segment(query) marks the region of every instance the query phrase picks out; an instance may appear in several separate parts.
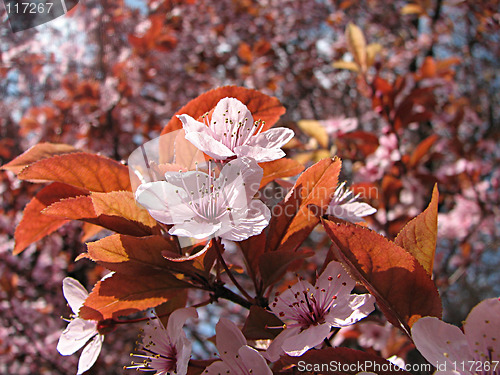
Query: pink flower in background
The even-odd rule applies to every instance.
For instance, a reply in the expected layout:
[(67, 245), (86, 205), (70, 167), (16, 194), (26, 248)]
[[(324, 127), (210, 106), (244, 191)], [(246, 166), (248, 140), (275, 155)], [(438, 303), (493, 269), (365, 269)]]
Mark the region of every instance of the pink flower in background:
[(188, 308), (182, 308), (174, 311), (169, 317), (166, 329), (158, 318), (150, 320), (145, 330), (140, 348), (145, 354), (133, 354), (133, 357), (142, 358), (145, 360), (141, 363), (134, 363), (126, 368), (147, 371), (156, 371), (155, 375), (186, 375), (188, 368), (188, 364), (191, 354), (191, 343), (187, 338), (182, 328), (186, 320), (190, 318), (197, 318), (198, 316), (195, 308), (192, 307)]
[(361, 202), (357, 202), (359, 194), (352, 196), (352, 191), (345, 188), (345, 181), (337, 187), (334, 196), (327, 209), (326, 214), (351, 222), (356, 223), (364, 221), (363, 217), (374, 214), (377, 210), (368, 204)]
[(186, 133), (186, 139), (206, 154), (218, 160), (224, 160), (230, 158), (245, 156), (253, 158), (258, 162), (266, 162), (282, 158), (285, 154), (280, 148), (293, 138), (294, 133), (291, 129), (283, 128), (273, 128), (261, 133), (264, 123), (254, 121), (251, 113), (245, 105), (235, 98), (224, 98), (218, 102), (212, 115), (210, 124), (204, 124), (185, 114), (178, 116)]
[(292, 356), (299, 356), (322, 342), (330, 333), (331, 327), (342, 327), (350, 325), (364, 318), (374, 310), (374, 297), (368, 294), (363, 295), (349, 294), (356, 284), (339, 263), (333, 261), (328, 264), (325, 270), (317, 280), (315, 286), (302, 280), (281, 294), (277, 294), (275, 299), (270, 305), (272, 312), (284, 321), (293, 321), (293, 323), (286, 324), (285, 329), (273, 340), (266, 353), (267, 358), (273, 362), (277, 360), (283, 352)]
[(500, 298), (491, 298), (481, 302), (473, 308), (466, 319), (464, 326), (465, 335), (458, 327), (444, 322), (434, 317), (425, 317), (418, 320), (413, 326), (411, 331), (413, 340), (418, 350), (430, 363), (439, 369), (436, 373), (447, 374), (485, 374), (496, 375), (500, 374)]
[(329, 135), (337, 137), (354, 130), (358, 127), (358, 120), (355, 118), (346, 118), (343, 116), (332, 118), (325, 120), (319, 121)]
[(373, 154), (369, 155), (364, 166), (359, 170), (356, 176), (360, 181), (374, 181), (379, 180), (390, 167), (397, 161), (401, 160), (401, 155), (399, 148), (398, 140), (395, 134), (391, 133), (386, 135), (381, 135), (379, 138), (379, 145)]
[(90, 343), (83, 350), (79, 360), (77, 374), (82, 374), (91, 368), (96, 361), (101, 351), (104, 335), (100, 334), (98, 330), (98, 322), (86, 320), (78, 317), (79, 310), (88, 296), (88, 293), (82, 285), (76, 280), (67, 276), (63, 281), (63, 294), (75, 316), (61, 335), (57, 347), (58, 352), (62, 355), (71, 355), (81, 348), (91, 339)]
[(380, 351), (385, 348), (389, 339), (391, 331), (392, 325), (388, 323), (382, 325), (372, 322), (366, 322), (359, 324), (358, 328), (360, 332), (360, 336), (358, 337), (358, 341), (359, 345), (365, 348), (369, 348), (371, 347), (376, 350)]
[(246, 339), (236, 325), (228, 319), (221, 318), (216, 326), (216, 345), (222, 360), (213, 363), (204, 370), (203, 374), (217, 375), (222, 374), (247, 375), (251, 374), (260, 375), (272, 375), (272, 372), (268, 366), (266, 361), (262, 355), (256, 350), (247, 345)]
[(166, 172), (165, 177), (166, 181), (160, 181), (141, 184), (136, 191), (136, 201), (147, 209), (153, 218), (160, 222), (175, 225), (168, 231), (172, 235), (192, 237), (198, 239), (210, 238), (217, 236), (228, 240), (239, 241), (260, 233), (268, 224), (270, 217), (270, 211), (264, 203), (253, 198), (259, 187), (263, 172), (255, 160), (246, 157), (242, 157), (225, 164), (217, 178), (211, 161), (208, 165), (208, 174), (200, 171), (178, 172)]

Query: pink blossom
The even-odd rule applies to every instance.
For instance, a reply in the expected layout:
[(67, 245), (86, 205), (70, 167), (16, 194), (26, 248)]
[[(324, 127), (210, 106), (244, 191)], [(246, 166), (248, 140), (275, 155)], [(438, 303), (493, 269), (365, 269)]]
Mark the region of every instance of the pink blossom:
[(458, 327), (444, 322), (434, 317), (425, 317), (418, 320), (413, 326), (411, 331), (413, 340), (420, 353), (433, 365), (437, 367), (437, 373), (473, 374), (477, 373), (484, 374), (500, 374), (500, 368), (499, 364), (500, 358), (500, 298), (491, 298), (483, 301), (473, 308), (466, 319), (464, 326), (464, 333)]
[(221, 318), (216, 326), (216, 345), (222, 361), (216, 361), (206, 368), (203, 374), (209, 374), (213, 375), (222, 374), (247, 375), (253, 374), (257, 375), (272, 375), (272, 371), (270, 370), (264, 357), (256, 350), (247, 345), (246, 339), (236, 325), (228, 319)]
[(146, 353), (144, 355), (138, 354), (133, 354), (134, 357), (145, 359), (142, 363), (134, 363), (126, 368), (147, 371), (156, 371), (155, 375), (186, 375), (188, 368), (188, 364), (191, 354), (191, 343), (187, 338), (182, 328), (185, 322), (189, 318), (197, 318), (198, 315), (194, 307), (178, 309), (171, 314), (168, 320), (166, 329), (158, 318), (149, 321), (144, 333), (140, 350)]
[(281, 294), (277, 294), (270, 306), (271, 310), (282, 320), (294, 321), (285, 325), (285, 329), (276, 337), (269, 347), (266, 353), (269, 360), (276, 361), (283, 352), (292, 356), (300, 356), (308, 350), (320, 344), (330, 333), (331, 327), (342, 327), (350, 325), (369, 315), (374, 309), (375, 298), (368, 294), (363, 295), (349, 294), (356, 284), (340, 264), (332, 261), (317, 280), (315, 287), (303, 279)]
[(63, 294), (74, 313), (75, 317), (61, 334), (57, 347), (58, 352), (62, 355), (71, 355), (81, 348), (91, 339), (90, 343), (83, 350), (79, 360), (77, 374), (82, 374), (91, 368), (96, 361), (101, 351), (104, 335), (100, 334), (98, 330), (98, 322), (86, 320), (78, 317), (79, 310), (88, 296), (88, 293), (82, 285), (76, 280), (67, 276), (63, 281)]
[(376, 350), (380, 351), (385, 348), (389, 339), (392, 325), (387, 323), (383, 326), (374, 322), (366, 322), (358, 325), (360, 333), (358, 340), (359, 345), (365, 348), (369, 348), (371, 347)]
[(185, 114), (178, 116), (186, 133), (186, 139), (206, 154), (218, 160), (224, 160), (230, 158), (245, 156), (253, 158), (259, 163), (275, 160), (286, 155), (281, 149), (294, 135), (292, 129), (282, 128), (274, 128), (261, 133), (264, 123), (258, 121), (254, 123), (252, 115), (246, 106), (235, 98), (224, 98), (218, 102), (212, 115), (210, 124), (204, 124)]
[(252, 199), (259, 187), (263, 172), (255, 160), (245, 157), (241, 157), (225, 164), (218, 177), (215, 177), (214, 163), (208, 162), (208, 174), (200, 170), (185, 172), (166, 172), (164, 181), (150, 182), (141, 184), (136, 191), (136, 200), (147, 209), (153, 218), (160, 222), (175, 225), (168, 231), (172, 235), (192, 237), (199, 239), (209, 238), (217, 236), (228, 240), (239, 241), (260, 233), (268, 224), (270, 217), (270, 212), (263, 202)]
[(325, 120), (320, 121), (321, 125), (325, 128), (326, 132), (331, 136), (337, 136), (337, 137), (354, 130), (358, 127), (358, 120), (355, 118), (346, 118), (343, 116), (339, 117), (336, 117)]
[(359, 194), (350, 198), (353, 192), (349, 189), (345, 189), (345, 182), (344, 182), (338, 186), (334, 194), (334, 196), (328, 207), (326, 212), (328, 215), (332, 215), (336, 217), (350, 222), (357, 223), (363, 221), (363, 217), (374, 214), (377, 210), (368, 204), (366, 203), (355, 201), (359, 198)]

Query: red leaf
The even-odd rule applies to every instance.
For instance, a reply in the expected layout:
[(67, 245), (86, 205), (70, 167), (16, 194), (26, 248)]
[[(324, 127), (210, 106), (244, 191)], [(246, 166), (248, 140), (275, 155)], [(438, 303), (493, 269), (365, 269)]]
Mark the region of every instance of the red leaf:
[(270, 182), (280, 178), (290, 177), (294, 176), (298, 174), (304, 170), (304, 166), (298, 162), (292, 159), (283, 158), (273, 161), (259, 164), (263, 170), (263, 177), (259, 188), (262, 188)]
[(402, 329), (409, 335), (411, 325), (422, 316), (435, 316), (440, 318), (442, 310), (440, 297), (432, 280), (425, 270), (415, 258), (404, 249), (373, 231), (353, 224), (337, 224), (328, 220), (323, 220), (324, 228), (333, 242), (332, 249), (337, 260), (343, 263), (352, 276), (364, 285), (372, 295), (374, 295), (380, 308), (392, 324)]
[[(302, 372), (304, 370), (319, 374), (341, 374), (354, 375), (363, 372), (375, 372), (379, 375), (410, 374), (385, 359), (369, 353), (357, 350), (341, 347), (343, 348), (329, 348), (318, 350), (310, 350), (301, 356), (297, 357), (285, 356), (273, 366), (273, 370), (279, 370), (293, 365)], [(298, 368), (300, 362), (304, 366), (306, 365), (311, 366), (303, 369)]]
[(395, 239), (395, 244), (405, 249), (417, 259), (430, 276), (432, 274), (434, 257), (437, 240), (437, 227), (439, 194), (436, 184), (433, 190), (431, 202), (427, 208), (420, 214), (412, 220), (408, 222)]
[(432, 146), (438, 139), (439, 137), (435, 134), (433, 134), (425, 139), (421, 142), (420, 142), (411, 155), (409, 162), (409, 167), (412, 168), (416, 167), (417, 165), (424, 156), (428, 154), (429, 150)]
[(25, 168), (18, 174), (18, 178), (22, 180), (31, 180), (36, 182), (49, 181), (61, 182), (66, 184), (96, 192), (107, 192), (119, 190), (131, 190), (128, 168), (126, 166), (106, 157), (82, 152), (68, 154), (55, 156), (41, 160), (31, 164)]
[(25, 208), (22, 219), (17, 227), (14, 235), (15, 241), (14, 254), (19, 254), (28, 246), (32, 243), (37, 241), (49, 234), (53, 232), (67, 222), (67, 220), (47, 216), (41, 213), (42, 210), (58, 200), (79, 195), (84, 194), (84, 190), (60, 183), (52, 183), (39, 191), (33, 199), (29, 202)]
[(78, 152), (73, 146), (65, 144), (39, 143), (26, 151), (8, 163), (2, 166), (1, 169), (11, 171), (16, 174), (20, 172), (23, 168), (30, 164), (43, 159), (56, 155)]
[(79, 312), (79, 316), (84, 319), (91, 320), (101, 320), (115, 318), (152, 308), (175, 298), (179, 291), (185, 289), (185, 283), (168, 274), (160, 273), (153, 273), (142, 275), (139, 279), (134, 275), (126, 275), (117, 273), (97, 283), (82, 307)]
[(292, 250), (278, 250), (262, 254), (259, 259), (259, 268), (262, 279), (263, 289), (264, 289), (282, 279), (287, 271), (296, 261), (314, 255), (314, 252), (305, 250), (300, 250), (296, 251)]
[(175, 115), (187, 114), (196, 119), (213, 109), (220, 100), (226, 97), (233, 97), (239, 100), (248, 107), (253, 116), (254, 120), (261, 120), (265, 122), (264, 131), (268, 129), (277, 122), (280, 117), (285, 113), (285, 109), (281, 104), (278, 99), (264, 94), (258, 91), (236, 86), (225, 86), (208, 91), (192, 100), (178, 111), (176, 113), (165, 127), (161, 134), (165, 134), (182, 128), (182, 123)]
[(339, 173), (341, 168), (341, 160), (337, 158), (332, 159), (324, 159), (309, 168), (300, 176), (292, 189), (282, 202), (275, 206), (273, 210), (273, 215), (270, 221), (266, 251), (272, 251), (277, 249), (288, 250), (294, 250), (298, 248), (303, 241), (318, 223), (322, 214), (329, 204), (337, 186)]
[(275, 328), (283, 326), (283, 322), (272, 313), (259, 306), (251, 306), (249, 314), (245, 322), (242, 332), (246, 338), (250, 340), (269, 339), (274, 339), (282, 330)]

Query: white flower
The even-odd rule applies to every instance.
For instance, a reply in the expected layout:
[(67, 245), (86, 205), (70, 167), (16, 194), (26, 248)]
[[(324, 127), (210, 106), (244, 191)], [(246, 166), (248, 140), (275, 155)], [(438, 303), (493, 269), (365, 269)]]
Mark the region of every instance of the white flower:
[(286, 328), (276, 337), (269, 347), (266, 353), (267, 358), (273, 362), (277, 360), (283, 352), (291, 356), (300, 356), (308, 350), (320, 344), (330, 333), (331, 327), (342, 327), (350, 325), (364, 318), (374, 310), (374, 297), (368, 294), (360, 295), (350, 293), (356, 284), (343, 268), (340, 263), (332, 261), (328, 265), (325, 270), (317, 280), (315, 286), (301, 279), (297, 283), (281, 294), (277, 294), (270, 306), (271, 311), (282, 320), (293, 322), (286, 324)]
[(145, 355), (133, 354), (134, 357), (144, 358), (144, 362), (139, 364), (132, 362), (132, 366), (126, 368), (147, 371), (156, 371), (155, 375), (186, 375), (188, 368), (188, 364), (191, 354), (191, 344), (187, 338), (182, 328), (185, 322), (189, 318), (197, 318), (198, 316), (195, 308), (191, 307), (189, 308), (182, 308), (174, 311), (169, 317), (166, 330), (159, 318), (150, 320), (145, 330), (140, 350), (146, 353)]
[(208, 174), (199, 170), (186, 172), (166, 172), (164, 181), (152, 182), (141, 184), (136, 191), (136, 200), (147, 209), (153, 218), (160, 222), (175, 225), (168, 231), (172, 235), (191, 237), (198, 239), (210, 238), (217, 236), (228, 240), (239, 241), (260, 233), (268, 224), (270, 217), (270, 210), (260, 201), (253, 198), (259, 187), (263, 172), (254, 159), (242, 157), (225, 164), (217, 178), (211, 161), (208, 165)]
[(491, 298), (483, 301), (473, 308), (467, 317), (464, 326), (465, 335), (458, 327), (444, 322), (434, 317), (425, 317), (418, 320), (412, 327), (411, 334), (416, 347), (423, 356), (438, 370), (435, 374), (471, 374), (500, 375), (500, 298)]
[(357, 202), (359, 194), (350, 198), (353, 192), (349, 189), (345, 189), (345, 182), (344, 182), (338, 186), (334, 194), (334, 196), (327, 209), (326, 213), (336, 217), (350, 222), (357, 223), (364, 221), (363, 217), (374, 214), (377, 210), (368, 204), (361, 202)]
[(81, 348), (90, 340), (92, 340), (85, 347), (79, 359), (77, 375), (82, 374), (91, 368), (96, 361), (101, 351), (104, 335), (100, 334), (98, 330), (98, 322), (86, 320), (78, 317), (79, 310), (88, 296), (88, 293), (82, 285), (76, 280), (67, 276), (63, 281), (63, 294), (73, 312), (75, 317), (62, 333), (57, 346), (58, 352), (62, 355), (71, 355)]
[(221, 318), (216, 326), (216, 345), (222, 361), (216, 361), (206, 368), (203, 374), (216, 375), (220, 374), (243, 375), (272, 375), (272, 372), (268, 366), (266, 361), (258, 351), (248, 346), (245, 338), (241, 332), (234, 323), (227, 319)]
[(218, 102), (213, 112), (210, 124), (204, 124), (185, 114), (178, 116), (186, 133), (186, 138), (200, 150), (218, 160), (224, 160), (230, 158), (245, 156), (253, 158), (259, 163), (275, 160), (286, 155), (281, 149), (294, 135), (292, 129), (282, 128), (273, 128), (261, 133), (264, 123), (254, 121), (251, 113), (245, 105), (235, 98), (224, 98)]

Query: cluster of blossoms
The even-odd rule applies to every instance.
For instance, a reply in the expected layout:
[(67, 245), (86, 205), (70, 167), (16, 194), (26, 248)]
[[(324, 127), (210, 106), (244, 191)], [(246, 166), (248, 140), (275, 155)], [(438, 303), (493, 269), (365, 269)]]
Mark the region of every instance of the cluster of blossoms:
[[(182, 123), (186, 139), (200, 151), (212, 158), (204, 163), (196, 162), (194, 170), (167, 171), (163, 174), (155, 172), (156, 179), (149, 181), (142, 180), (135, 192), (136, 201), (158, 222), (169, 226), (169, 235), (205, 240), (209, 239), (239, 241), (261, 233), (268, 224), (271, 216), (270, 209), (261, 201), (255, 198), (263, 176), (263, 170), (258, 163), (276, 160), (284, 156), (281, 147), (293, 137), (293, 130), (278, 127), (263, 132), (263, 122), (254, 122), (252, 115), (244, 104), (232, 97), (219, 100), (208, 123), (206, 114), (202, 123), (187, 115), (178, 116)], [(276, 298), (270, 307), (271, 311), (286, 323), (283, 330), (263, 354), (247, 345), (247, 341), (235, 324), (222, 317), (216, 327), (216, 338), (221, 360), (208, 365), (204, 373), (271, 374), (266, 360), (273, 362), (283, 355), (299, 356), (319, 344), (329, 336), (331, 328), (348, 326), (369, 315), (374, 309), (374, 298), (369, 295), (349, 294), (356, 284), (339, 263), (331, 262), (313, 286), (302, 279)], [(150, 319), (143, 333), (143, 339), (139, 349), (143, 354), (134, 354), (135, 359), (141, 358), (142, 362), (133, 361), (129, 368), (165, 374), (186, 375), (191, 352), (191, 345), (182, 328), (187, 319), (198, 317), (194, 307), (175, 310), (169, 317), (166, 329), (156, 315)], [(64, 294), (75, 316), (59, 339), (58, 349), (61, 354), (69, 355), (86, 345), (80, 358), (78, 374), (85, 372), (95, 363), (103, 342), (103, 322), (88, 321), (78, 317), (79, 310), (88, 294), (76, 280), (66, 277), (63, 286)], [(343, 182), (337, 189), (326, 213), (351, 222), (362, 222), (362, 217), (376, 212), (369, 204), (356, 202), (358, 196), (351, 197), (352, 192), (345, 189)]]

